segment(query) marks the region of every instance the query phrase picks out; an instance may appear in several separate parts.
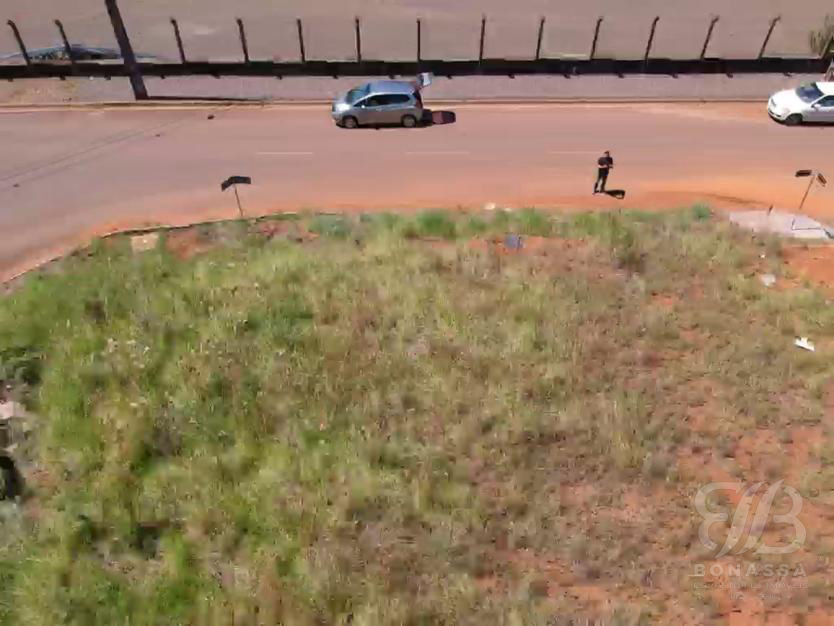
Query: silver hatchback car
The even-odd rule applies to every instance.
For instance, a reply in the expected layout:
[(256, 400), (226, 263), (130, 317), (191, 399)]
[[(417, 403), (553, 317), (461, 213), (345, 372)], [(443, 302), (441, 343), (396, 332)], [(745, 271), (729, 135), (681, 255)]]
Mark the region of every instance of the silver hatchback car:
[(424, 111), (420, 90), (421, 83), (389, 80), (371, 82), (349, 91), (334, 102), (331, 115), (338, 126), (351, 129), (364, 125), (399, 125), (409, 128), (414, 127), (423, 119)]

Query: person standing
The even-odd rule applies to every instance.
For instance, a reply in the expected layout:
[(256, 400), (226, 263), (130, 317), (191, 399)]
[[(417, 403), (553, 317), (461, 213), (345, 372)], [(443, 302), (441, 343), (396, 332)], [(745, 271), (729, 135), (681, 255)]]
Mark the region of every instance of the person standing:
[(598, 175), (594, 187), (594, 194), (599, 193), (604, 193), (606, 184), (610, 171), (614, 166), (614, 161), (609, 151), (605, 151), (604, 155), (598, 159)]

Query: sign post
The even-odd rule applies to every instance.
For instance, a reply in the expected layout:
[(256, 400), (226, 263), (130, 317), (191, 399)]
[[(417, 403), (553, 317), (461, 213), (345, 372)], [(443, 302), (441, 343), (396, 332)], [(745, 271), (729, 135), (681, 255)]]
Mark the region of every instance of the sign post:
[(225, 180), (221, 185), (221, 191), (226, 191), (229, 187), (233, 187), (239, 211), (240, 218), (243, 220), (244, 216), (237, 188), (237, 184), (244, 184), (251, 185), (252, 181), (250, 177), (240, 176), (233, 176)]
[[(799, 206), (798, 212), (801, 212), (805, 202), (815, 182), (819, 182), (823, 187), (827, 185), (827, 179), (823, 174), (814, 170), (800, 170), (795, 173), (795, 177), (799, 178), (806, 177), (811, 179)], [(798, 230), (794, 227), (796, 219), (794, 219), (791, 226), (791, 230)]]

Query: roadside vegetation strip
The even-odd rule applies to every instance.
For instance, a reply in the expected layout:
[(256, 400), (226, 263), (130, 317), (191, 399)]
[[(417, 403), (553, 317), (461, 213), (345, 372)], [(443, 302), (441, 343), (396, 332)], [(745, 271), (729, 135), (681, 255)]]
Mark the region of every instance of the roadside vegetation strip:
[[(165, 232), (154, 249), (135, 254), (127, 237), (115, 237), (26, 280), (0, 303), (0, 377), (38, 418), (32, 458), (21, 459), (28, 493), (17, 509), (4, 508), (0, 546), (0, 624), (126, 624), (291, 623), (295, 624), (546, 623), (555, 616), (665, 622), (682, 611), (696, 624), (714, 617), (716, 603), (688, 588), (689, 566), (700, 554), (690, 496), (708, 477), (679, 462), (684, 450), (728, 450), (749, 431), (819, 424), (832, 359), (792, 348), (794, 336), (810, 336), (821, 346), (834, 339), (834, 312), (813, 289), (767, 290), (757, 272), (781, 273), (779, 242), (736, 231), (700, 207), (663, 215), (636, 213), (553, 216), (533, 211), (462, 214), (431, 210), (412, 217), (388, 214), (353, 217), (329, 215), (205, 225), (188, 240)], [(807, 591), (785, 605), (800, 614), (827, 600)], [(713, 430), (692, 427), (693, 410), (712, 408)], [(647, 586), (646, 572), (672, 572)]]

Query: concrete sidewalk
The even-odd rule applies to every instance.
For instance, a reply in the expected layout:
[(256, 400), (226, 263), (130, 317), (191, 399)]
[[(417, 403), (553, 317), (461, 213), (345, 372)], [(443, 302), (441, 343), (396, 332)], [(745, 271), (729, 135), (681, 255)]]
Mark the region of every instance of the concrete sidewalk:
[[(774, 91), (819, 79), (817, 75), (749, 75), (729, 77), (725, 75), (673, 76), (581, 76), (573, 77), (542, 75), (538, 76), (501, 77), (483, 76), (450, 78), (438, 77), (425, 93), (427, 102), (467, 102), (494, 101), (511, 102), (576, 101), (746, 101), (766, 100)], [(171, 79), (146, 79), (148, 91), (154, 97), (196, 100), (203, 98), (238, 99), (299, 103), (308, 102), (329, 102), (338, 94), (371, 78), (230, 78), (190, 77)], [(57, 79), (35, 79), (0, 84), (0, 105), (32, 105), (78, 103), (131, 102), (133, 98), (127, 79), (80, 79), (61, 81)]]

